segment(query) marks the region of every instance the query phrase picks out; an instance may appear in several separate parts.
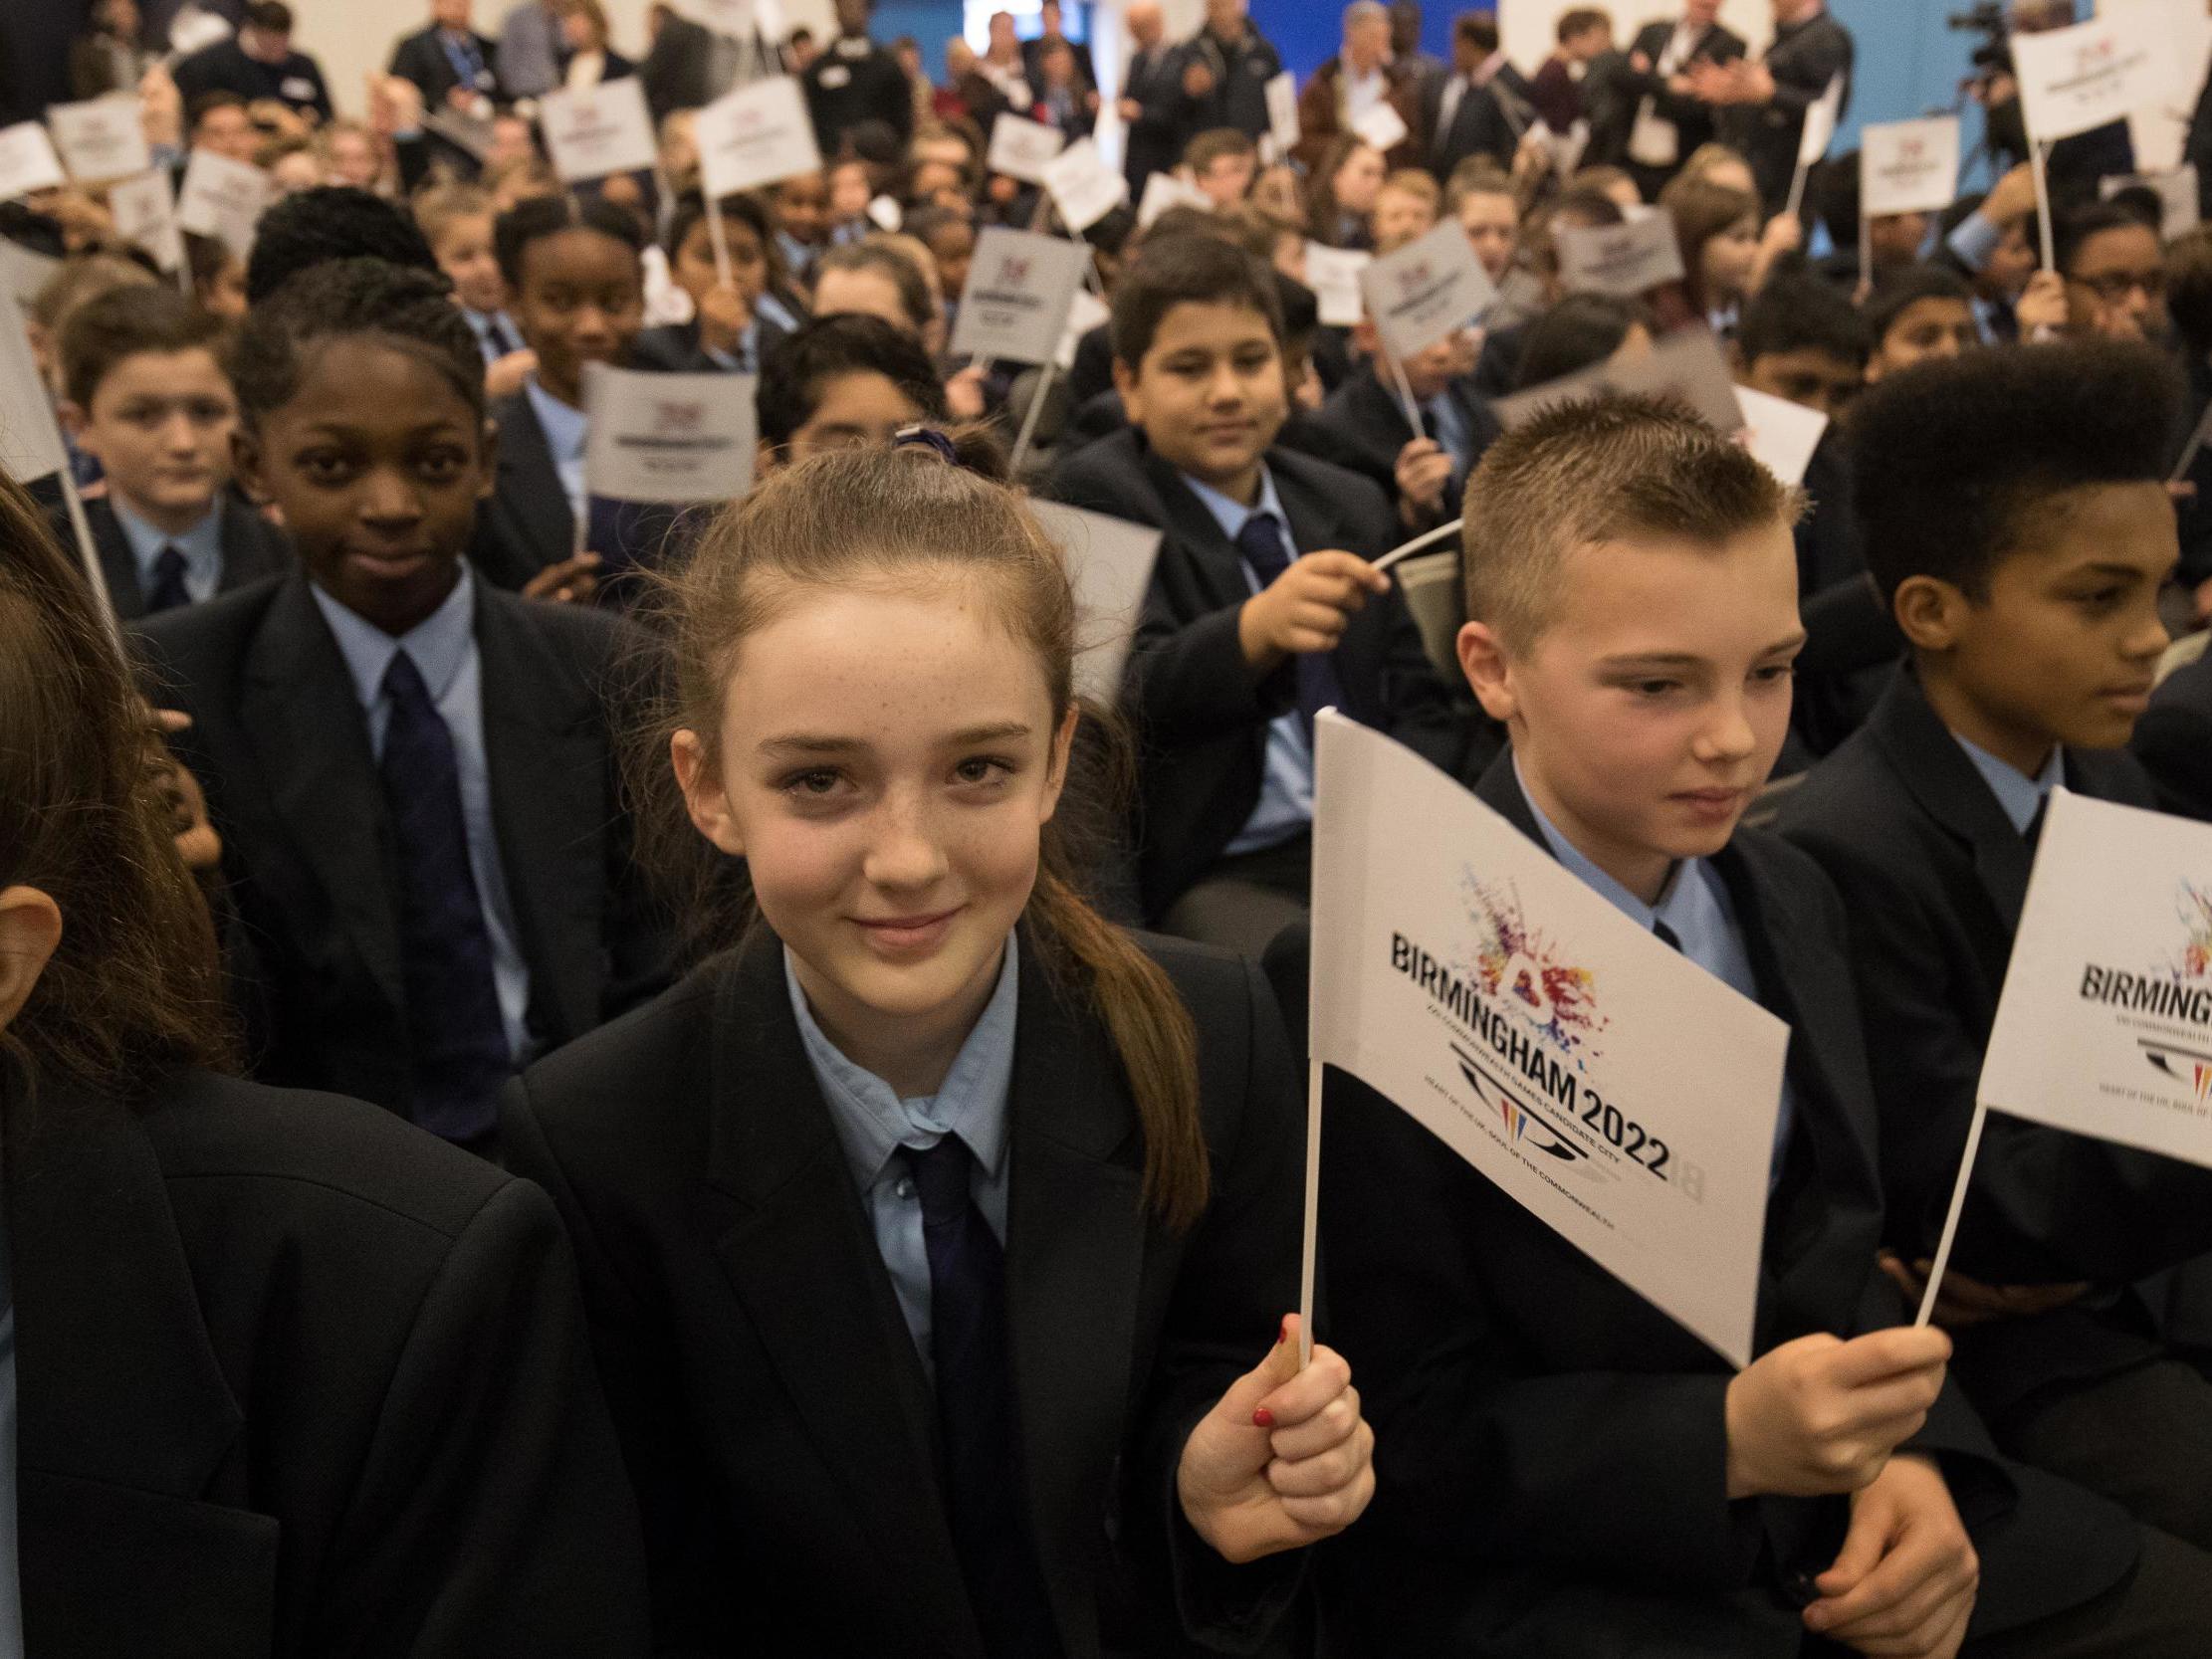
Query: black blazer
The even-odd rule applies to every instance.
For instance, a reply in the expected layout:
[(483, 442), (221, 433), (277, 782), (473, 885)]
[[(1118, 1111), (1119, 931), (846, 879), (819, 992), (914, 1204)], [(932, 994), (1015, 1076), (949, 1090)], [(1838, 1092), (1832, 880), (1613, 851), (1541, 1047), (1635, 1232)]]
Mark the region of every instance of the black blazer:
[(1839, 73), (1845, 77), (1844, 108), (1849, 106), (1855, 47), (1852, 35), (1833, 15), (1824, 11), (1798, 24), (1779, 26), (1762, 60), (1776, 83), (1776, 94), (1769, 104), (1731, 106), (1724, 137), (1731, 137), (1749, 159), (1768, 213), (1784, 205), (1794, 173), (1806, 111)]
[[(661, 325), (639, 332), (632, 346), (631, 367), (662, 372), (697, 373), (729, 372), (725, 366), (707, 354), (700, 344), (701, 325), (696, 317), (688, 322)], [(756, 369), (786, 335), (784, 330), (769, 319), (757, 316), (754, 323), (754, 349)]]
[[(221, 500), (221, 564), (217, 593), (225, 593), (291, 570), (297, 561), (287, 536), (247, 505), (226, 493)], [(104, 498), (84, 503), (86, 517), (118, 619), (128, 622), (142, 618), (146, 610), (135, 555), (111, 504)], [(66, 518), (58, 518), (57, 530), (69, 545), (75, 541)]]
[(2212, 659), (2201, 657), (2171, 673), (2154, 693), (2151, 705), (2137, 722), (2131, 746), (2133, 754), (2154, 782), (2160, 802), (2167, 811), (2212, 822)]
[(1138, 103), (1141, 112), (1127, 127), (1125, 173), (1131, 185), (1133, 199), (1141, 197), (1145, 181), (1153, 172), (1169, 170), (1179, 163), (1185, 144), (1196, 129), (1197, 103), (1183, 92), (1182, 76), (1189, 59), (1186, 49), (1164, 42), (1155, 48), (1134, 50), (1128, 60), (1122, 96)]
[[(432, 26), (400, 39), (395, 45), (386, 73), (414, 84), (422, 93), (426, 110), (433, 113), (445, 108), (447, 95), (461, 84), (443, 44), (441, 28)], [(496, 43), (484, 36), (474, 35), (474, 43), (482, 65), (496, 77), (497, 70)], [(482, 89), (488, 96), (494, 89)]]
[[(937, 1486), (934, 1401), (791, 1013), (778, 938), (762, 927), (653, 1004), (534, 1067), (509, 1089), (503, 1125), (514, 1163), (552, 1191), (575, 1240), (599, 1364), (645, 1522), (658, 1648), (704, 1653), (916, 1653), (982, 1659)], [(1056, 989), (1033, 947), (1022, 949), (1012, 1080), (1006, 1289), (1028, 1512), (1065, 1654), (1183, 1652), (1176, 1628), (1240, 1652), (1258, 1648), (1301, 1578), (1297, 1554), (1232, 1568), (1201, 1545), (1175, 1506), (1175, 1466), (1192, 1426), (1266, 1349), (1294, 1297), (1301, 1206), (1297, 1091), (1273, 1002), (1250, 965), (1192, 944), (1144, 939), (1194, 1013), (1214, 1190), (1208, 1213), (1189, 1235), (1170, 1235), (1143, 1208), (1143, 1133), (1098, 1018)]]
[[(1322, 453), (1328, 459), (1371, 480), (1394, 505), (1397, 500), (1396, 465), (1399, 454), (1415, 435), (1396, 391), (1381, 378), (1373, 361), (1356, 370), (1311, 419), (1311, 424), (1327, 447)], [(1466, 424), (1470, 443), (1468, 473), (1503, 430), (1485, 398), (1475, 390), (1470, 377), (1458, 376), (1448, 382), (1444, 393), (1457, 407)], [(1459, 515), (1466, 473), (1459, 473), (1446, 487), (1438, 523)]]
[[(205, 787), (238, 920), (240, 992), (259, 1041), (257, 1074), (268, 1082), (334, 1090), (395, 1108), (408, 1097), (409, 1069), (392, 833), (354, 685), (303, 574), (149, 621), (142, 634), (156, 691), (195, 723), (171, 742)], [(630, 823), (618, 782), (618, 742), (652, 671), (636, 629), (590, 609), (522, 600), (478, 583), (476, 629), (493, 813), (531, 989), (528, 1023), (534, 1041), (545, 1048), (572, 1040), (669, 983), (673, 931), (632, 861)]]
[[(1139, 886), (1147, 918), (1157, 918), (1219, 858), (1259, 802), (1267, 724), (1296, 707), (1296, 669), (1288, 659), (1256, 684), (1245, 665), (1237, 637), (1237, 611), (1250, 594), (1240, 556), (1204, 505), (1133, 428), (1085, 445), (1055, 475), (1055, 492), (1071, 504), (1160, 527), (1166, 532), (1130, 658), (1123, 707), (1137, 725), (1140, 747)], [(1472, 733), (1426, 657), (1418, 630), (1396, 585), (1353, 617), (1333, 656), (1350, 715), (1411, 744), (1439, 766), (1458, 771)], [(1374, 559), (1396, 542), (1396, 515), (1372, 485), (1341, 468), (1277, 447), (1265, 457), (1300, 553), (1338, 547)]]
[(171, 1078), (144, 1108), (48, 1089), (7, 1114), (6, 1217), (16, 1334), (21, 1579), (27, 1649), (45, 1659), (114, 1659), (122, 1654), (317, 1656), (615, 1655), (644, 1651), (647, 1601), (638, 1524), (588, 1353), (572, 1259), (543, 1192), (360, 1104), (188, 1072)]
[[(1459, 163), (1475, 155), (1486, 155), (1509, 167), (1520, 137), (1507, 114), (1494, 85), (1467, 88), (1457, 101), (1448, 129), (1439, 130), (1444, 91), (1457, 77), (1448, 75), (1432, 79), (1421, 91), (1420, 129), (1423, 159), (1439, 182), (1446, 182)], [(1531, 116), (1522, 110), (1523, 121)]]
[[(1624, 147), (1633, 133), (1633, 122), (1645, 97), (1654, 100), (1654, 114), (1674, 124), (1677, 130), (1677, 164), (1715, 136), (1714, 106), (1670, 92), (1657, 70), (1676, 26), (1672, 19), (1646, 24), (1633, 39), (1629, 57), (1641, 52), (1653, 67), (1640, 75), (1630, 63), (1621, 68), (1618, 84), (1625, 97), (1630, 127), (1620, 135)], [(1689, 52), (1684, 66), (1701, 63), (1725, 65), (1745, 57), (1747, 48), (1743, 38), (1716, 22)]]
[[(1786, 796), (1776, 828), (1819, 861), (1842, 893), (1852, 919), (1852, 960), (1879, 1105), (1887, 1243), (1908, 1260), (1931, 1255), (1946, 1215), (2031, 867), (2030, 849), (1907, 672), (1897, 674), (1863, 727)], [(2212, 1248), (2212, 1174), (2190, 1165), (1990, 1114), (1952, 1258), (1961, 1272), (1998, 1284), (2092, 1282), (2101, 1289), (2083, 1302), (2038, 1319), (1997, 1321), (1960, 1331), (1955, 1370), (1982, 1408), (1993, 1412), (2038, 1384), (2100, 1376), (2160, 1351), (2128, 1282)], [(2066, 751), (2066, 784), (2081, 793), (2144, 807), (2156, 804), (2147, 778), (2127, 755)]]
[[(1377, 1441), (1378, 1496), (1360, 1524), (1334, 1543), (1330, 1589), (1352, 1625), (1354, 1653), (1613, 1659), (1659, 1630), (1667, 1653), (1799, 1654), (1803, 1578), (1829, 1566), (1846, 1525), (1844, 1499), (1724, 1498), (1726, 1362), (1564, 1241), (1404, 1113), (1355, 1079), (1332, 1071), (1327, 1080), (1320, 1211), (1335, 1340), (1354, 1358)], [(1713, 860), (1739, 917), (1764, 1005), (1792, 1025), (1787, 1065), (1797, 1115), (1765, 1229), (1755, 1345), (1759, 1351), (1816, 1331), (1850, 1337), (1906, 1321), (1899, 1297), (1875, 1266), (1881, 1216), (1874, 1102), (1846, 959), (1843, 905), (1815, 865), (1776, 838), (1745, 829)], [(1911, 1449), (1936, 1456), (1983, 1554), (1977, 1634), (2008, 1627), (2090, 1599), (2133, 1565), (2137, 1531), (2119, 1509), (2043, 1474), (2003, 1464), (1956, 1389), (1948, 1386)], [(1302, 923), (1268, 951), (1268, 971), (1285, 1008), (1305, 1009), (1309, 946)], [(1504, 755), (1484, 773), (1474, 792), (1534, 840), (1543, 838)]]

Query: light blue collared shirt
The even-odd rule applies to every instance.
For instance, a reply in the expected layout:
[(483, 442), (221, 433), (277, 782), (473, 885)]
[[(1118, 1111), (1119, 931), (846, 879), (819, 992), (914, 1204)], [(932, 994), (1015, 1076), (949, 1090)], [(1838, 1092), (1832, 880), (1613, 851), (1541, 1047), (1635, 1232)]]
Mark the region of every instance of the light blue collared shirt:
[(931, 1282), (920, 1193), (903, 1160), (895, 1156), (901, 1147), (928, 1149), (950, 1133), (966, 1144), (975, 1161), (972, 1190), (975, 1201), (1001, 1245), (1005, 1240), (1010, 1162), (1007, 1155), (1009, 1087), (1012, 1073), (1018, 1001), (1018, 949), (1009, 933), (995, 988), (935, 1095), (901, 1100), (884, 1080), (854, 1063), (822, 1032), (811, 1011), (785, 948), (784, 968), (787, 990), (807, 1059), (824, 1100), (925, 1371), (933, 1374)]
[[(1548, 845), (1563, 866), (1615, 908), (1650, 933), (1662, 921), (1678, 941), (1681, 954), (1752, 1001), (1761, 1002), (1755, 973), (1723, 880), (1706, 858), (1675, 861), (1657, 904), (1648, 904), (1585, 856), (1547, 817), (1529, 793), (1515, 756), (1515, 780)], [(1793, 1092), (1785, 1075), (1770, 1167), (1770, 1183), (1779, 1180), (1796, 1107)]]
[(786, 333), (793, 331), (801, 324), (793, 311), (773, 294), (765, 293), (756, 305), (755, 317), (772, 322)]
[(737, 351), (732, 353), (701, 344), (702, 353), (720, 368), (733, 372), (754, 373), (758, 368), (757, 336), (758, 332), (757, 323), (749, 323), (741, 335)]
[[(1311, 743), (1296, 710), (1274, 718), (1267, 728), (1260, 799), (1243, 827), (1223, 851), (1231, 856), (1274, 847), (1310, 826), (1313, 817), (1314, 765)], [(1258, 502), (1250, 509), (1185, 473), (1182, 478), (1217, 521), (1233, 546), (1247, 520), (1259, 512), (1273, 515), (1293, 562), (1300, 555), (1269, 471), (1262, 465)], [(1256, 572), (1239, 558), (1250, 591), (1257, 594), (1263, 586)]]
[(1472, 445), (1471, 433), (1464, 414), (1447, 388), (1432, 399), (1426, 410), (1430, 435), (1453, 461), (1453, 479), (1462, 482), (1470, 469)]
[(575, 521), (584, 521), (588, 512), (585, 470), (585, 453), (589, 419), (583, 410), (571, 407), (545, 389), (535, 373), (525, 383), (526, 393), (541, 425)]
[(1978, 273), (1986, 267), (2004, 238), (2005, 229), (1976, 209), (1954, 226), (1945, 240), (1947, 248), (1971, 271)]
[(367, 722), (371, 752), (380, 762), (391, 711), (381, 685), (394, 657), (403, 649), (412, 659), (452, 736), (458, 768), (470, 863), (487, 927), (504, 1029), (515, 1064), (519, 1067), (532, 1055), (527, 1020), (530, 978), (497, 841), (483, 720), (480, 656), (474, 630), (474, 578), (464, 561), (454, 589), (431, 616), (397, 639), (357, 616), (316, 584), (310, 587), (345, 662)]
[(150, 593), (156, 580), (155, 564), (163, 548), (174, 546), (185, 560), (183, 579), (186, 594), (193, 603), (205, 602), (217, 592), (222, 574), (222, 502), (219, 494), (201, 519), (188, 530), (178, 535), (167, 534), (135, 514), (118, 494), (111, 490), (110, 503), (129, 544), (142, 593)]
[(2040, 775), (2032, 779), (2009, 763), (1992, 754), (1955, 732), (1951, 733), (1990, 788), (2009, 821), (2024, 837), (2050, 790), (2064, 782), (2063, 749), (2056, 744)]

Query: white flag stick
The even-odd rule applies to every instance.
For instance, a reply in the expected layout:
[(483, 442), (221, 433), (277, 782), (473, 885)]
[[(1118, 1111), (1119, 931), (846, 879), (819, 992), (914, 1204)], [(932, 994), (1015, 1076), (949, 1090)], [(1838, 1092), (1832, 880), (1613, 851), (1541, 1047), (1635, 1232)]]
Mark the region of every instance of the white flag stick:
[(1456, 518), (1393, 549), (1375, 561), (1373, 567), (1378, 571), (1386, 570), (1402, 560), (1434, 544), (1458, 535), (1464, 518)]
[(111, 637), (119, 649), (121, 645), (121, 630), (105, 572), (70, 466), (65, 464), (58, 475), (68, 515), (72, 524), (82, 563), (99, 608)]
[(706, 215), (719, 286), (734, 289), (734, 283), (731, 258), (718, 201), (709, 199)]
[(1875, 277), (1872, 255), (1871, 220), (1863, 211), (1859, 223), (1859, 248), (1860, 282), (1862, 293), (1871, 286)]
[(1784, 212), (1795, 218), (1799, 215), (1803, 196), (1811, 164), (1801, 159), (1796, 165)]
[(1057, 365), (1055, 359), (1047, 359), (1041, 366), (1032, 390), (1008, 465), (1009, 475), (1016, 477), (1034, 434), (1043, 405), (1052, 384)]
[(2046, 146), (2039, 141), (2030, 140), (2031, 168), (2035, 189), (2041, 244), (2041, 269), (2052, 270), (2056, 268), (2052, 213), (2049, 198), (2046, 168)]
[(1986, 1108), (1977, 1102), (1964, 1149), (1960, 1168), (1946, 1219), (1929, 1273), (1914, 1326), (1923, 1328), (1930, 1323), (1953, 1244), (1963, 1206), (1970, 1184), (1986, 1116)]
[(1428, 437), (1421, 414), (1402, 366), (1396, 357), (1386, 349), (1378, 348), (1389, 368), (1408, 420), (1417, 439)]
[(2212, 439), (2212, 406), (2208, 406), (2207, 411), (2194, 428), (2167, 482), (2176, 485), (2184, 481), (2207, 441)]
[(1323, 1089), (1323, 1065), (1319, 1060), (1309, 1058), (1303, 1232), (1301, 1253), (1299, 1360), (1301, 1370), (1311, 1362), (1312, 1331), (1316, 1276), (1318, 1207)]

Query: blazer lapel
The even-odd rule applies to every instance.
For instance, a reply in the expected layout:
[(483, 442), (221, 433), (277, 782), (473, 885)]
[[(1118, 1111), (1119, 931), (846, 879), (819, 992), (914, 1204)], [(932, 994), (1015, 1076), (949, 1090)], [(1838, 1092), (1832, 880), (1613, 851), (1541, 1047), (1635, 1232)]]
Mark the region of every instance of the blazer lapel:
[(1092, 1571), (1099, 1521), (1092, 1495), (1110, 1489), (1125, 1415), (1147, 1233), (1136, 1115), (1120, 1066), (1097, 1024), (1054, 981), (1033, 941), (1023, 936), (1015, 1056), (1009, 1092), (1012, 1166), (1006, 1259), (1009, 1324), (1030, 1516), (1043, 1572), (1062, 1631), (1082, 1631), (1094, 1624)]
[(221, 508), (221, 527), (222, 561), (217, 591), (228, 592), (290, 569), (289, 548), (283, 535), (248, 506), (226, 495)]
[(529, 549), (549, 563), (568, 556), (574, 537), (574, 517), (547, 439), (526, 391), (503, 400), (498, 409), (498, 501), (518, 516), (522, 535)]
[(1251, 594), (1240, 557), (1216, 518), (1173, 467), (1142, 445), (1140, 437), (1139, 453), (1145, 474), (1166, 511), (1166, 532), (1188, 550), (1200, 574), (1208, 602), (1217, 608), (1239, 604)]
[(1980, 884), (2009, 934), (2017, 932), (2032, 864), (2031, 851), (1964, 750), (1928, 705), (1914, 675), (1902, 671), (1893, 677), (1868, 722), (1873, 737), (1923, 811), (1969, 847)]
[(482, 713), (495, 830), (531, 979), (534, 1032), (551, 1042), (581, 1035), (599, 1024), (600, 942), (603, 935), (605, 779), (607, 761), (588, 695), (562, 676), (547, 642), (530, 626), (521, 601), (479, 582), (475, 618)]
[(780, 939), (758, 925), (727, 968), (717, 1004), (708, 1171), (710, 1217), (724, 1217), (716, 1251), (734, 1292), (768, 1350), (818, 1455), (840, 1477), (860, 1526), (890, 1576), (912, 1587), (916, 1651), (973, 1652), (981, 1645), (963, 1593), (938, 1480), (934, 1401), (791, 1014), (782, 973)]
[(123, 621), (135, 621), (144, 616), (144, 600), (140, 585), (136, 561), (126, 536), (111, 504), (101, 499), (84, 504), (87, 521), (117, 618)]
[(261, 628), (248, 650), (240, 722), (257, 751), (273, 807), (287, 826), (299, 855), (317, 878), (332, 918), (355, 946), (393, 1008), (405, 1007), (398, 927), (391, 892), (387, 814), (363, 714), (345, 664), (303, 575), (295, 574), (274, 598)]

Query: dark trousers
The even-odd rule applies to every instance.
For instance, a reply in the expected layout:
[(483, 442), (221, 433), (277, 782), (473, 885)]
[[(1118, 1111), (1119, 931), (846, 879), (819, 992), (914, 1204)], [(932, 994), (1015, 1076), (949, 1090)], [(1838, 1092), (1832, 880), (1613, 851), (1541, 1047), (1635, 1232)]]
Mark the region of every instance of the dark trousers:
[(2154, 1529), (2145, 1529), (2143, 1554), (2132, 1575), (2095, 1600), (2017, 1631), (1966, 1642), (1959, 1659), (2192, 1659), (2212, 1653), (2212, 1556)]
[(1168, 908), (1160, 924), (1163, 933), (1227, 948), (1256, 959), (1285, 928), (1306, 918), (1309, 909), (1312, 847), (1310, 831), (1301, 831), (1279, 844), (1249, 853), (1222, 858)]
[(2119, 1504), (2144, 1524), (2212, 1554), (2212, 1383), (2196, 1366), (2175, 1358), (2153, 1360), (2087, 1382), (2056, 1385), (2039, 1390), (1991, 1424), (2006, 1454), (2071, 1480)]

